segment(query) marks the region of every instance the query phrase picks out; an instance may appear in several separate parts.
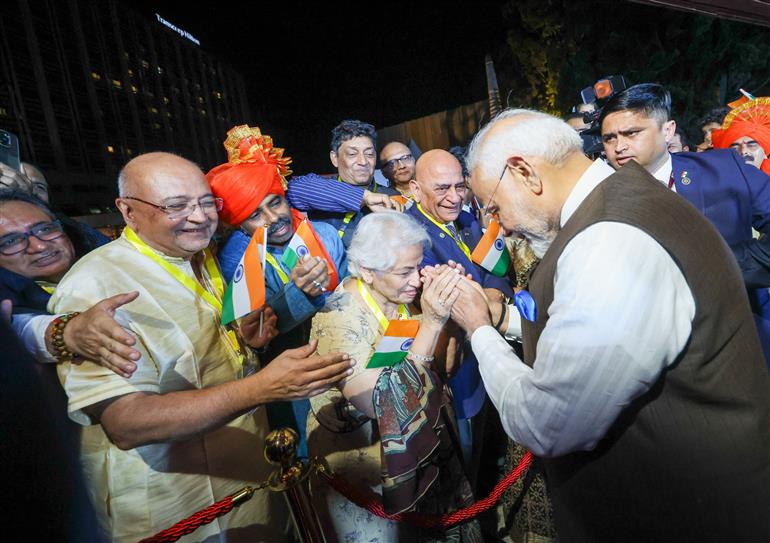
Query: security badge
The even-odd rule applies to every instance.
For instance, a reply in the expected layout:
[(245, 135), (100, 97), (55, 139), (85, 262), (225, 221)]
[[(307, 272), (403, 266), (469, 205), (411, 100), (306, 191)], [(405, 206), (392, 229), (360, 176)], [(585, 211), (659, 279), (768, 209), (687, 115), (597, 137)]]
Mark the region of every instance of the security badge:
[(685, 169), (681, 174), (680, 181), (682, 185), (689, 185), (692, 181), (690, 177), (689, 179), (688, 173)]

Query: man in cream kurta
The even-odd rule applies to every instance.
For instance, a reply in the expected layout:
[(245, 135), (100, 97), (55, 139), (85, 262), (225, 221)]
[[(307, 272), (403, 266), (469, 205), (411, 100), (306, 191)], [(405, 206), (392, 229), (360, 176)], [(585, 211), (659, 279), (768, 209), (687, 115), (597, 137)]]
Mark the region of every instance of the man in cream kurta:
[[(81, 457), (94, 503), (110, 541), (134, 541), (151, 536), (242, 488), (263, 482), (271, 471), (263, 457), (263, 439), (268, 427), (262, 404), (284, 398), (293, 399), (326, 389), (349, 371), (349, 361), (335, 368), (342, 357), (308, 357), (314, 347), (291, 350), (276, 358), (269, 368), (255, 372), (257, 363), (237, 335), (220, 324), (223, 285), (217, 266), (206, 247), (217, 224), (216, 202), (201, 171), (192, 163), (167, 153), (151, 153), (132, 160), (121, 173), (117, 203), (128, 225), (121, 238), (83, 257), (61, 281), (48, 308), (60, 312), (83, 310), (107, 295), (133, 289), (139, 292), (137, 300), (117, 310), (116, 318), (137, 337), (137, 349), (143, 354), (132, 377), (126, 379), (90, 362), (60, 365), (60, 379), (69, 398), (69, 415), (83, 426)], [(186, 537), (183, 541), (291, 541), (290, 516), (280, 495), (262, 490), (244, 504)]]
[[(109, 441), (104, 432), (82, 409), (105, 400), (139, 391), (157, 394), (211, 386), (242, 377), (245, 369), (256, 362), (250, 357), (242, 367), (238, 354), (219, 321), (218, 312), (203, 299), (185, 287), (157, 264), (137, 251), (124, 236), (82, 258), (58, 286), (49, 306), (57, 312), (82, 311), (107, 296), (129, 290), (140, 291), (138, 299), (117, 315), (119, 320), (138, 337), (137, 348), (143, 355), (134, 374), (129, 380), (89, 361), (77, 366), (69, 363), (61, 364), (60, 377), (69, 398), (70, 417), (84, 426), (81, 447), (83, 466), (89, 481), (94, 505), (109, 522), (106, 528), (111, 540), (131, 541), (160, 531), (242, 488), (265, 480), (271, 469), (262, 458), (264, 436), (268, 428), (263, 407), (259, 407), (251, 414), (242, 415), (219, 429), (186, 441), (151, 444), (124, 451)], [(255, 523), (262, 525), (254, 540), (278, 541), (287, 536), (281, 529), (288, 521), (288, 513), (276, 494), (261, 491), (243, 505), (191, 535), (197, 541), (231, 527)], [(189, 277), (194, 277), (191, 261), (155, 253)], [(204, 267), (207, 290), (215, 293)]]

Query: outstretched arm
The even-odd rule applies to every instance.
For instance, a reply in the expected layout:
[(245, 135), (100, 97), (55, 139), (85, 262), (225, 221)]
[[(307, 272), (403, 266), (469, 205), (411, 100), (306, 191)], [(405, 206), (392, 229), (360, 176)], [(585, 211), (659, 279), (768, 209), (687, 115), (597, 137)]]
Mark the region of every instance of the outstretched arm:
[(257, 373), (243, 379), (231, 381), (209, 388), (160, 394), (137, 392), (102, 402), (84, 409), (92, 418), (100, 422), (110, 439), (120, 448), (126, 450), (156, 442), (185, 440), (219, 427), (256, 406), (275, 401), (306, 398), (326, 390), (351, 372), (352, 363), (346, 354), (336, 353), (323, 356), (314, 355), (316, 343), (312, 342), (303, 347), (286, 351)]

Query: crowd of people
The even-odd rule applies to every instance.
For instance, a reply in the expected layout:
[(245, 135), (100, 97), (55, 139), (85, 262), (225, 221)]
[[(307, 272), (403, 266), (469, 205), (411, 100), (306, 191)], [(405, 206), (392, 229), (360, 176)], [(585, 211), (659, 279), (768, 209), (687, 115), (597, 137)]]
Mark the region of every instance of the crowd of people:
[[(379, 494), (386, 512), (448, 513), (470, 505), (501, 477), (495, 466), (530, 449), (536, 458), (520, 497), (497, 524), (475, 518), (441, 532), (381, 518), (357, 507), (321, 480), (310, 481), (311, 500), (328, 542), (635, 541), (770, 541), (770, 159), (770, 126), (761, 123), (770, 98), (746, 97), (704, 117), (704, 141), (695, 149), (672, 117), (670, 94), (659, 84), (640, 84), (619, 92), (603, 104), (596, 120), (604, 152), (587, 157), (580, 134), (590, 128), (581, 112), (563, 120), (539, 111), (512, 108), (491, 119), (465, 148), (418, 150), (407, 142), (388, 142), (378, 150), (376, 129), (365, 121), (345, 120), (332, 130), (329, 157), (334, 175), (292, 175), (290, 158), (256, 127), (236, 126), (226, 136), (227, 161), (206, 173), (184, 157), (153, 151), (130, 160), (118, 175), (116, 204), (126, 224), (116, 240), (50, 209), (43, 172), (26, 163), (20, 172), (0, 163), (0, 296), (3, 316), (45, 383), (50, 412), (69, 416), (66, 441), (79, 456), (90, 503), (68, 521), (84, 532), (95, 515), (94, 540), (139, 541), (243, 488), (265, 482), (271, 469), (262, 456), (265, 436), (272, 428), (293, 427), (299, 435), (299, 458), (321, 456), (351, 484)], [(186, 537), (185, 541), (294, 541), (298, 536), (283, 496), (262, 490), (249, 501)], [(221, 324), (226, 287), (244, 277), (241, 262), (255, 234), (265, 228), (264, 305), (230, 324)], [(504, 274), (479, 263), (474, 251), (492, 227), (502, 230), (512, 263)], [(295, 234), (309, 224), (324, 254), (287, 259)], [(387, 364), (374, 364), (392, 343), (400, 357)], [(378, 163), (387, 185), (375, 178)]]

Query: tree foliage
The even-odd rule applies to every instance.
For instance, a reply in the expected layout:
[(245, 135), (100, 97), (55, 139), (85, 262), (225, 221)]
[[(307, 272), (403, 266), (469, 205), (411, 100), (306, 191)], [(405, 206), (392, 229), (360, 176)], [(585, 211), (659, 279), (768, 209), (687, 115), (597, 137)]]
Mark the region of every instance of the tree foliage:
[(629, 85), (644, 82), (657, 82), (666, 86), (672, 94), (675, 118), (686, 127), (710, 110), (738, 97), (738, 89), (743, 88), (755, 95), (770, 95), (770, 29), (766, 28), (663, 8), (640, 5), (618, 0), (511, 0), (502, 7), (502, 14), (508, 28), (507, 47), (498, 57), (498, 75), (509, 104), (538, 108), (557, 113), (565, 113), (580, 100), (579, 91), (605, 75), (624, 74)]

